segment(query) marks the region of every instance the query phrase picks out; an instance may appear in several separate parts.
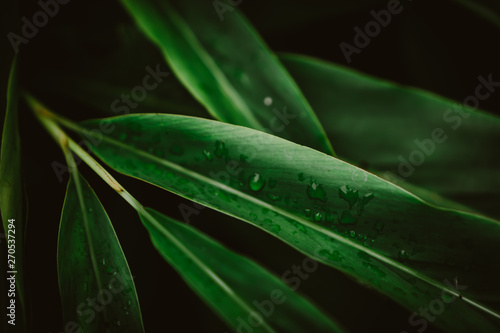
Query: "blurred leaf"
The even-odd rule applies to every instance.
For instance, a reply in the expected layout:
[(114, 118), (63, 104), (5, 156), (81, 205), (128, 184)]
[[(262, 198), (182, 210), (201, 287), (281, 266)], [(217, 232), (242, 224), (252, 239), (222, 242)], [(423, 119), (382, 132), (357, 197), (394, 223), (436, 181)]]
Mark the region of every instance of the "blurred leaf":
[(76, 331), (77, 327), (85, 332), (144, 332), (137, 294), (128, 265), (108, 216), (95, 194), (87, 183), (78, 173), (74, 172), (68, 184), (67, 192), (62, 214), (58, 242), (58, 277), (63, 309), (64, 326), (67, 331), (69, 325), (73, 325), (71, 330)]
[(497, 1), (486, 0), (482, 0), (478, 1), (478, 0), (473, 1), (467, 0), (451, 0), (459, 5), (464, 7), (464, 8), (468, 9), (473, 13), (499, 28), (500, 28), (500, 17), (499, 13), (500, 7)]
[(125, 6), (150, 39), (160, 47), (174, 72), (188, 89), (207, 109), (215, 117), (226, 122), (274, 132), (283, 137), (328, 153), (333, 153), (331, 146), (321, 126), (312, 110), (293, 80), (246, 20), (237, 12), (226, 13), (221, 22), (213, 3), (208, 1), (200, 2), (196, 5), (183, 1), (172, 1), (150, 0), (146, 1), (122, 0)]
[[(23, 197), (22, 191), (21, 160), (21, 146), (19, 134), (18, 117), (18, 97), (17, 58), (15, 58), (11, 65), (7, 91), (6, 110), (2, 135), (0, 162), (0, 207), (3, 229), (5, 233), (5, 243), (11, 246), (14, 244), (14, 270), (7, 267), (2, 267), (2, 276), (8, 271), (18, 271), (15, 275), (16, 281), (16, 307), (18, 311), (15, 322), (20, 330), (25, 330), (26, 321), (26, 306), (24, 282), (24, 264), (25, 260), (24, 255), (24, 224), (25, 218), (22, 207)], [(8, 232), (9, 219), (14, 219), (13, 225), (15, 225), (14, 234)], [(2, 297), (6, 297), (6, 293), (2, 293)], [(1, 281), (7, 286), (6, 280)]]
[[(403, 180), (419, 185), (446, 196), (487, 194), (488, 200), (465, 202), (480, 211), (488, 202), (495, 208), (500, 198), (500, 155), (491, 153), (496, 150), (496, 143), (500, 142), (500, 118), (493, 116), (482, 111), (467, 111), (457, 103), (421, 90), (401, 86), (351, 70), (341, 66), (302, 56), (286, 55), (281, 58), (301, 87), (318, 114), (327, 131), (328, 135), (337, 145), (337, 151), (339, 155), (354, 163), (366, 165), (376, 170), (391, 172)], [(431, 138), (435, 130), (442, 131), (447, 140), (439, 144)], [(410, 163), (410, 155), (423, 154), (424, 160), (420, 166)], [(493, 76), (494, 81), (500, 79)]]
[(267, 332), (343, 332), (338, 326), (317, 309), (311, 303), (294, 292), (280, 280), (252, 261), (225, 248), (220, 244), (193, 228), (173, 220), (151, 209), (141, 213), (141, 219), (148, 229), (154, 245), (161, 254), (178, 272), (183, 278), (227, 323), (240, 332), (257, 330)]
[[(474, 329), (484, 332), (498, 331), (500, 291), (495, 274), (491, 274), (492, 264), (491, 255), (499, 251), (500, 226), (498, 222), (470, 214), (436, 207), (428, 204), (401, 188), (340, 160), (303, 146), (251, 129), (208, 120), (172, 115), (147, 115), (141, 114), (106, 119), (107, 124), (115, 126), (110, 136), (96, 137), (100, 141), (90, 147), (103, 161), (118, 171), (153, 184), (259, 227), (308, 255), (340, 270), (371, 286), (414, 311), (441, 297), (441, 293), (450, 293), (449, 297), (442, 296), (447, 308), (434, 322), (438, 325), (454, 332), (467, 332)], [(99, 128), (102, 119), (83, 123), (87, 130)], [(451, 282), (455, 277), (461, 287), (456, 292)], [(359, 174), (366, 176), (363, 183), (356, 180)], [(182, 214), (191, 214), (188, 209)]]
[[(259, 30), (264, 35), (286, 32), (290, 32), (290, 30), (303, 28), (322, 20), (332, 20), (339, 17), (358, 12), (368, 12), (373, 9), (383, 5), (387, 6), (387, 0), (356, 0), (352, 1), (332, 0), (328, 1), (320, 0), (309, 0), (306, 5), (301, 1), (279, 0), (275, 0), (271, 2), (243, 1), (237, 8), (241, 7), (250, 20)], [(228, 10), (227, 15), (232, 15)]]

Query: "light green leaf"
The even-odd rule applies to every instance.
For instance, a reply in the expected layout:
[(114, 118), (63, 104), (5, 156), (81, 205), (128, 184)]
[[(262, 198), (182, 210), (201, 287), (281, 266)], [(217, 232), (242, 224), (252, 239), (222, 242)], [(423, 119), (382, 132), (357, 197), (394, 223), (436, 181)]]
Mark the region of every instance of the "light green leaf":
[(144, 332), (139, 304), (132, 276), (116, 235), (107, 214), (93, 191), (88, 184), (78, 173), (74, 172), (68, 184), (66, 197), (61, 218), (58, 243), (58, 269), (59, 285), (63, 309), (64, 327), (73, 322), (72, 330), (76, 330), (75, 324), (84, 332)]
[(298, 143), (312, 147), (327, 153), (333, 153), (331, 146), (321, 126), (312, 110), (293, 80), (276, 58), (269, 50), (253, 29), (239, 13), (234, 11), (221, 22), (210, 1), (196, 3), (196, 7), (186, 1), (170, 1), (150, 0), (146, 1), (122, 0), (123, 3), (149, 38), (161, 48), (171, 68), (187, 88), (207, 109), (215, 117), (226, 122), (250, 127), (261, 130), (266, 129), (280, 136)]
[(162, 256), (172, 265), (189, 285), (231, 326), (240, 331), (256, 330), (266, 332), (342, 332), (339, 326), (314, 307), (311, 303), (294, 292), (283, 282), (252, 261), (225, 248), (220, 244), (191, 227), (173, 220), (151, 209), (147, 209), (140, 217), (149, 230), (153, 243)]
[[(286, 55), (280, 58), (292, 74), (317, 112), (331, 139), (337, 143), (337, 153), (348, 160), (381, 171), (390, 172), (404, 180), (447, 196), (451, 196), (473, 206), (478, 209), (489, 206), (488, 210), (498, 212), (497, 203), (500, 198), (500, 156), (492, 153), (500, 139), (500, 119), (482, 111), (467, 111), (456, 106), (460, 104), (421, 90), (404, 87), (351, 70), (341, 66), (302, 56)], [(421, 165), (410, 163), (410, 154), (423, 154), (424, 160)], [(433, 140), (433, 132), (440, 129), (445, 142), (439, 143)], [(474, 198), (478, 195), (484, 195), (479, 202), (473, 200), (469, 202), (468, 197)], [(500, 77), (492, 76), (493, 81), (500, 81)], [(488, 82), (488, 72), (482, 78)]]
[[(491, 270), (496, 266), (492, 256), (499, 251), (500, 226), (498, 222), (463, 212), (437, 208), (395, 185), (331, 156), (255, 130), (208, 120), (181, 116), (159, 115), (132, 115), (107, 119), (108, 124), (115, 126), (114, 131), (90, 148), (105, 162), (119, 172), (141, 179), (259, 227), (308, 255), (336, 268), (371, 286), (414, 311), (441, 297), (441, 291), (454, 295), (445, 298), (447, 310), (438, 316), (434, 323), (455, 332), (479, 331), (492, 333), (498, 329), (500, 290), (496, 276)], [(83, 123), (86, 129), (99, 128), (100, 120)], [(468, 286), (455, 292), (453, 285), (456, 277), (458, 286)], [(364, 182), (355, 181), (360, 173), (367, 177)]]

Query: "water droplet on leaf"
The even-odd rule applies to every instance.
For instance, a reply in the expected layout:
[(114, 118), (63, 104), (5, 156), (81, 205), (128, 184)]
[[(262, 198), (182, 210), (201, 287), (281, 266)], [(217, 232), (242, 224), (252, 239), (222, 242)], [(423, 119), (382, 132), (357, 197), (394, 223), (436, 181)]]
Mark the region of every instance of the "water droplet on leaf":
[(215, 144), (216, 148), (215, 152), (214, 153), (216, 156), (220, 158), (220, 157), (227, 156), (228, 154), (228, 150), (225, 146), (225, 144), (223, 141), (217, 140)]
[(314, 220), (317, 221), (321, 221), (323, 217), (322, 213), (320, 212), (316, 212), (314, 216)]
[(266, 182), (265, 181), (261, 175), (257, 173), (254, 173), (250, 178), (250, 187), (253, 191), (257, 191), (261, 190), (264, 186)]
[(271, 193), (267, 194), (267, 196), (270, 200), (275, 201), (277, 201), (281, 199), (281, 196), (276, 194), (272, 194)]
[(343, 185), (339, 190), (339, 197), (343, 199), (349, 203), (349, 208), (353, 208), (351, 207), (357, 202), (358, 198), (359, 195), (357, 190), (355, 190), (351, 189), (348, 185)]
[(208, 161), (212, 161), (213, 160), (213, 156), (212, 153), (206, 150), (203, 150), (203, 153), (206, 158)]
[(323, 186), (314, 181), (307, 187), (307, 193), (310, 199), (316, 199), (325, 202), (327, 201), (327, 197), (326, 192), (323, 187)]

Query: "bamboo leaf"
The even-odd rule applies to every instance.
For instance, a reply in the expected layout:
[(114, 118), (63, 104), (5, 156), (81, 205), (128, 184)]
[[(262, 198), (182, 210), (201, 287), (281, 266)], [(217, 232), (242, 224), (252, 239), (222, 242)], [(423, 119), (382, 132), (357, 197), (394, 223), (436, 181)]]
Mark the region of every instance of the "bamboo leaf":
[[(171, 263), (194, 290), (222, 317), (239, 331), (244, 330), (252, 330), (256, 327), (258, 331), (275, 332), (275, 329), (290, 332), (299, 332), (305, 329), (320, 332), (329, 331), (342, 332), (337, 324), (331, 321), (306, 300), (296, 294), (282, 282), (253, 262), (226, 249), (218, 243), (192, 228), (168, 218), (150, 209), (146, 209), (96, 161), (67, 135), (61, 129), (54, 121), (55, 116), (31, 96), (27, 96), (28, 102), (41, 122), (56, 141), (60, 143), (66, 155), (69, 165), (74, 166), (75, 162), (70, 150), (75, 153), (92, 168), (95, 172), (138, 212), (143, 222), (149, 231), (154, 244), (167, 261)], [(106, 231), (85, 223), (101, 235), (110, 234), (113, 229)], [(74, 173), (76, 194), (80, 193), (79, 174)], [(79, 231), (77, 226), (70, 231), (74, 234), (78, 232), (86, 234), (87, 239), (95, 238), (87, 235), (87, 230)], [(79, 202), (83, 212), (94, 210), (84, 203)], [(94, 195), (93, 203), (102, 211), (101, 216), (106, 215)], [(92, 241), (83, 247), (95, 248)], [(90, 256), (90, 261), (95, 262), (94, 257)], [(121, 257), (119, 252), (113, 257)], [(109, 222), (101, 225), (107, 226)], [(81, 220), (77, 214), (77, 220)], [(72, 167), (71, 172), (76, 170)]]
[(312, 110), (293, 80), (252, 28), (240, 14), (235, 11), (221, 22), (214, 11), (212, 2), (200, 2), (195, 6), (183, 1), (171, 1), (151, 0), (147, 1), (123, 0), (125, 6), (149, 38), (161, 48), (170, 66), (185, 86), (207, 109), (216, 118), (226, 122), (274, 132), (285, 138), (317, 149), (327, 153), (333, 153), (331, 146), (321, 126)]
[[(479, 194), (485, 194), (480, 200), (464, 200), (479, 210), (489, 205), (491, 212), (499, 212), (496, 208), (500, 195), (500, 175), (498, 168), (500, 161), (498, 154), (491, 154), (495, 149), (495, 143), (500, 142), (500, 118), (479, 110), (473, 111), (464, 109), (460, 104), (421, 90), (404, 87), (333, 64), (302, 56), (285, 55), (280, 58), (297, 81), (318, 114), (327, 131), (328, 136), (337, 143), (337, 151), (340, 156), (357, 164), (361, 163), (379, 171), (388, 171), (402, 179), (444, 195), (474, 199)], [(423, 152), (425, 161), (420, 165), (410, 163), (410, 155), (417, 151)], [(435, 130), (442, 131), (443, 142), (435, 142), (432, 135)], [(478, 84), (488, 80), (487, 73)], [(498, 80), (493, 74), (493, 81)]]
[(66, 331), (69, 324), (73, 331), (79, 329), (85, 332), (144, 332), (138, 299), (130, 270), (110, 221), (107, 215), (95, 194), (84, 179), (77, 172), (73, 172), (68, 185), (66, 197), (61, 218), (58, 243), (58, 269), (59, 285), (63, 308), (63, 315)]
[[(498, 252), (500, 229), (498, 222), (467, 213), (439, 208), (428, 204), (405, 190), (340, 160), (319, 152), (255, 130), (208, 120), (180, 116), (158, 115), (132, 115), (107, 119), (107, 123), (115, 126), (113, 132), (92, 146), (92, 150), (106, 163), (120, 172), (146, 181), (227, 214), (234, 216), (263, 229), (306, 254), (338, 269), (373, 287), (414, 311), (445, 294), (446, 310), (436, 319), (435, 324), (455, 332), (465, 332), (474, 328), (485, 332), (496, 331), (500, 316), (498, 300), (500, 293), (490, 255)], [(84, 123), (86, 130), (98, 129), (101, 121), (97, 120)], [(353, 175), (360, 172), (366, 175), (365, 183), (354, 183)], [(454, 290), (451, 281), (455, 278), (460, 289)]]
[(342, 332), (343, 330), (318, 310), (311, 303), (294, 292), (287, 285), (254, 262), (225, 248), (220, 244), (191, 227), (173, 220), (151, 209), (147, 209), (141, 213), (141, 219), (148, 229), (154, 245), (161, 254), (178, 272), (189, 285), (230, 325), (239, 331), (255, 330), (266, 332)]
[[(9, 319), (16, 319), (13, 321), (21, 330), (25, 329), (26, 322), (26, 306), (24, 280), (25, 259), (24, 256), (24, 224), (25, 218), (22, 205), (23, 197), (22, 191), (21, 160), (21, 144), (19, 135), (18, 116), (18, 92), (17, 69), (17, 62), (16, 57), (12, 63), (8, 82), (5, 119), (3, 127), (0, 158), (0, 208), (3, 230), (5, 234), (4, 241), (12, 252), (8, 258), (13, 261), (4, 261), (8, 265), (2, 268), (2, 275), (9, 271), (14, 271), (16, 288), (15, 293), (17, 316)], [(15, 228), (9, 228), (9, 220), (15, 220), (11, 223)], [(9, 296), (8, 303), (6, 306), (10, 306), (11, 299)], [(8, 274), (4, 279), (10, 278), (12, 274)]]

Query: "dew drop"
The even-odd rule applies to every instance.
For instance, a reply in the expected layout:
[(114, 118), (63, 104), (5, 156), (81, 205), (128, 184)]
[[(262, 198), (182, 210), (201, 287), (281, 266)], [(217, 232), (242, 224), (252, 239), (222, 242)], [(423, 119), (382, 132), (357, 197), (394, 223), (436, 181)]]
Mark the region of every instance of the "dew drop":
[(351, 238), (355, 238), (356, 236), (356, 232), (352, 230), (351, 230), (349, 234)]
[(205, 157), (208, 161), (212, 161), (213, 160), (213, 156), (212, 153), (206, 150), (203, 150), (203, 153)]
[(266, 182), (265, 181), (261, 175), (257, 173), (254, 173), (250, 178), (250, 187), (253, 191), (257, 191), (261, 190), (264, 186)]
[(304, 209), (304, 213), (306, 217), (311, 217), (312, 215), (312, 211), (309, 209)]
[(223, 141), (217, 140), (215, 144), (216, 148), (216, 149), (214, 153), (216, 156), (220, 158), (220, 157), (227, 156), (228, 152), (229, 152), (227, 148), (226, 149), (225, 144)]
[(398, 257), (401, 259), (409, 259), (409, 254), (408, 252), (404, 250), (400, 250), (398, 254)]
[(267, 194), (267, 196), (270, 200), (275, 201), (277, 201), (281, 199), (281, 196), (276, 194), (272, 194), (271, 193)]
[(314, 215), (314, 220), (317, 221), (321, 221), (323, 217), (322, 213), (320, 212), (316, 212)]
[(104, 267), (106, 264), (106, 259), (104, 258), (102, 258), (101, 263)]
[(374, 198), (374, 194), (372, 193), (368, 193), (363, 196), (361, 200), (361, 210), (363, 210), (366, 205)]
[(316, 199), (325, 202), (327, 201), (326, 191), (324, 190), (323, 186), (314, 181), (307, 187), (307, 195), (308, 195), (310, 199)]
[(304, 181), (305, 179), (304, 175), (302, 172), (298, 174), (298, 180), (300, 181)]
[(328, 251), (330, 250), (323, 249), (319, 251), (319, 255), (323, 257), (324, 258), (326, 258), (336, 262), (340, 262), (344, 259), (343, 258), (339, 251), (335, 250), (332, 252)]
[(301, 224), (297, 224), (296, 226), (299, 231), (303, 233), (306, 233), (307, 232), (306, 228), (302, 225)]
[(357, 202), (358, 198), (359, 195), (357, 190), (355, 190), (351, 189), (348, 185), (345, 185), (340, 188), (339, 189), (339, 197), (343, 199), (349, 203), (349, 208), (352, 208), (355, 203)]
[(264, 103), (266, 106), (270, 106), (273, 102), (272, 98), (268, 96), (264, 98)]
[(281, 227), (279, 225), (275, 224), (272, 226), (272, 230), (275, 232), (279, 232), (281, 229)]

